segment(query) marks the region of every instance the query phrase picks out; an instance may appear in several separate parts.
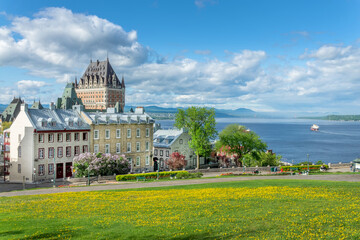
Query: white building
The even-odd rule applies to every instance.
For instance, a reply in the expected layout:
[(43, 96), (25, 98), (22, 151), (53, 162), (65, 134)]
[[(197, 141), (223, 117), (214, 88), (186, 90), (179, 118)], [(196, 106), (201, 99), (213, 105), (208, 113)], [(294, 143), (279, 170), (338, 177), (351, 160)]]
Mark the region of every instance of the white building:
[(173, 152), (178, 152), (185, 156), (185, 160), (187, 160), (187, 164), (186, 168), (196, 168), (196, 156), (193, 150), (189, 146), (188, 142), (190, 141), (190, 136), (186, 130), (182, 129), (171, 129), (165, 130), (159, 129), (154, 134), (154, 154), (153, 156), (159, 158), (160, 169), (168, 169), (166, 162), (170, 157)]
[(54, 177), (61, 179), (72, 176), (72, 166), (73, 158), (83, 152), (88, 152), (89, 148), (89, 140), (90, 126), (80, 118), (79, 112), (75, 110), (69, 110), (55, 109), (54, 105), (50, 105), (50, 109), (28, 109), (28, 104), (22, 104), (21, 109), (19, 114), (9, 129), (10, 135), (10, 173), (9, 180), (12, 182), (22, 182), (23, 178), (27, 182), (35, 182), (53, 179)]

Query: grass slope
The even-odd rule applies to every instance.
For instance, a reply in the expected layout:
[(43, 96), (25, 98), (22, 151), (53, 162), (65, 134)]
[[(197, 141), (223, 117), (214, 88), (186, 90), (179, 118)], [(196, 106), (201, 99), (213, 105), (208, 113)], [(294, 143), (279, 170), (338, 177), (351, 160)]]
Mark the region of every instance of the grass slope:
[(2, 211), (0, 215), (0, 238), (5, 239), (246, 239), (250, 238), (261, 239), (338, 239), (343, 238), (360, 239), (360, 183), (298, 180), (257, 180), (252, 181), (233, 182), (144, 189), (52, 194), (46, 195), (1, 198), (0, 203)]

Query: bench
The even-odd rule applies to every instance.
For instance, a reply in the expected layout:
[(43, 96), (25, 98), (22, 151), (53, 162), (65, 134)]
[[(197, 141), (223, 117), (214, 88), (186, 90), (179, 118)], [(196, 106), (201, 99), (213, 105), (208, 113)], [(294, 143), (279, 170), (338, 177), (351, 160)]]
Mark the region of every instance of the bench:
[(176, 172), (175, 174), (171, 174), (170, 177), (170, 179), (176, 178), (176, 174), (177, 176)]
[(146, 181), (146, 177), (142, 176), (143, 177), (140, 176), (138, 177), (136, 177), (136, 178), (137, 181), (141, 180)]

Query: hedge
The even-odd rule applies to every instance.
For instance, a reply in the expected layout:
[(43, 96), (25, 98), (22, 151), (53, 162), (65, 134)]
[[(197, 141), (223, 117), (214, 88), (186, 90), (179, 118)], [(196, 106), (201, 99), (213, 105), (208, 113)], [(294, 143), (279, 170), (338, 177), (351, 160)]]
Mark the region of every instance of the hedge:
[[(136, 177), (144, 177), (147, 179), (153, 179), (157, 178), (157, 172), (151, 172), (149, 173), (131, 174), (121, 175), (117, 175), (116, 178), (117, 181), (136, 180)], [(188, 171), (168, 171), (164, 172), (159, 172), (159, 178), (164, 178), (169, 177), (172, 175), (180, 173), (185, 173), (189, 174)]]
[[(280, 168), (283, 172), (287, 172), (292, 170), (293, 169), (297, 168), (297, 170), (304, 171), (308, 170), (308, 166), (306, 165), (295, 165), (293, 166), (283, 166)], [(320, 167), (323, 166), (327, 169), (328, 169), (328, 166), (326, 165), (309, 165), (309, 170), (320, 170)]]

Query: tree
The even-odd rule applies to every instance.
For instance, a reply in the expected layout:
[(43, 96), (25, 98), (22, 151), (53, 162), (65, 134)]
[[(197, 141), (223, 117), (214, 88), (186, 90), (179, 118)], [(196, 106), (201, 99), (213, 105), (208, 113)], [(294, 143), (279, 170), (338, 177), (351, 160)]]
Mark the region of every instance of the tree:
[(260, 166), (268, 166), (268, 165), (272, 166), (276, 166), (280, 164), (280, 161), (282, 157), (281, 155), (276, 155), (275, 153), (269, 152), (262, 152), (260, 155), (260, 160), (258, 164)]
[(9, 128), (10, 128), (11, 124), (12, 124), (11, 120), (10, 122), (2, 122), (1, 127), (1, 133), (3, 133), (3, 131)]
[(202, 155), (210, 154), (211, 150), (211, 145), (210, 141), (215, 139), (217, 135), (215, 117), (215, 111), (213, 108), (209, 109), (204, 107), (194, 107), (194, 106), (185, 110), (179, 109), (176, 115), (175, 120), (175, 127), (179, 128), (184, 128), (188, 129), (191, 140), (189, 141), (189, 145), (194, 151), (197, 156), (197, 169), (201, 168), (200, 167), (200, 162), (199, 158), (201, 154)]
[(88, 174), (92, 176), (102, 175), (103, 176), (117, 174), (124, 174), (130, 172), (130, 164), (128, 160), (127, 161), (124, 155), (120, 156), (116, 155), (97, 153), (99, 154), (92, 153), (86, 152), (88, 153), (83, 153), (73, 159), (74, 164), (75, 176), (78, 177), (87, 176)]
[(267, 145), (262, 141), (256, 133), (247, 129), (243, 126), (236, 124), (231, 124), (224, 128), (219, 135), (219, 140), (216, 144), (217, 149), (221, 149), (229, 154), (236, 154), (237, 158), (237, 164), (242, 166), (243, 161), (247, 161), (250, 166), (253, 160), (257, 161), (260, 159), (261, 153), (267, 149)]
[(185, 160), (185, 156), (177, 152), (173, 152), (168, 160), (167, 160), (166, 164), (173, 170), (180, 169), (184, 168), (187, 164), (187, 160)]

